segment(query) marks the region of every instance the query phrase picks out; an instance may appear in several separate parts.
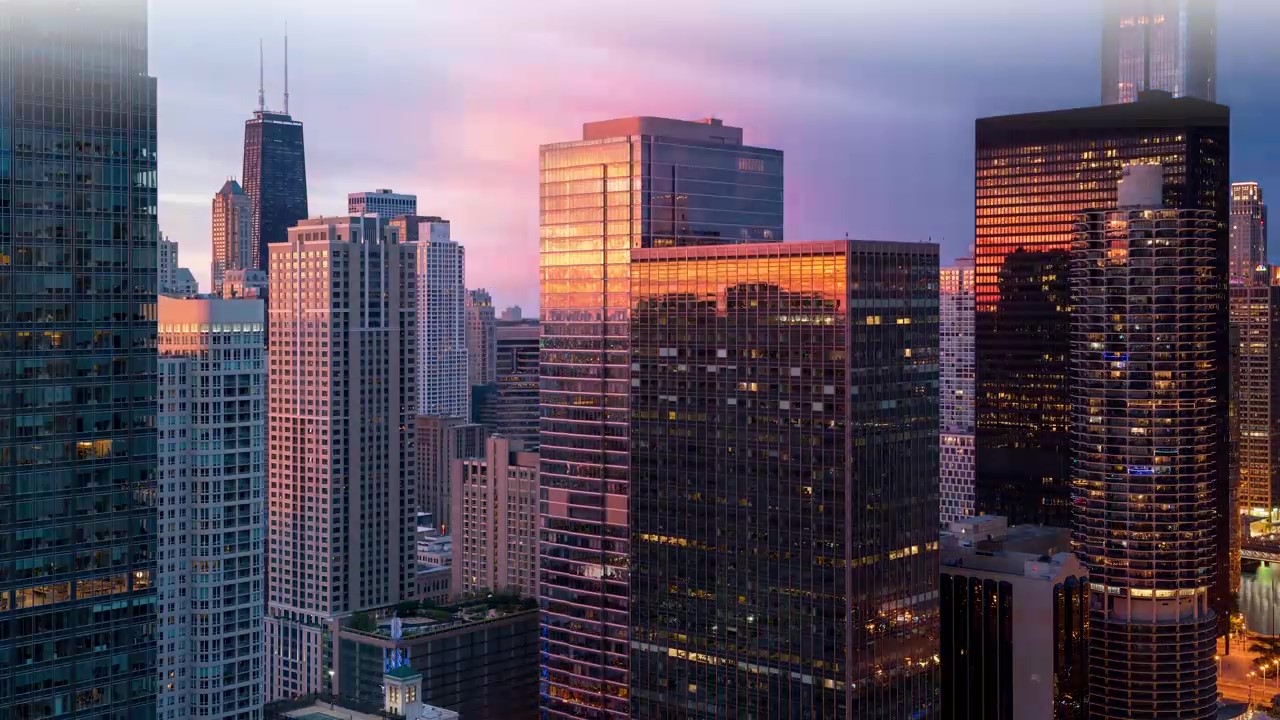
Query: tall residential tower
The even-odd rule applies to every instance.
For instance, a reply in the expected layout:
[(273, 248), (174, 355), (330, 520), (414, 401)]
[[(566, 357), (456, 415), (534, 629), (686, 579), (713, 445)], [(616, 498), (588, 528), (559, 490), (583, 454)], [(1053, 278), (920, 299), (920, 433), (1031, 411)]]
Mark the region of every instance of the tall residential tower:
[(146, 0), (9, 0), (0, 11), (0, 244), (4, 258), (0, 327), (0, 599), (0, 714), (13, 718), (124, 718), (146, 720), (156, 717), (157, 567), (157, 164), (156, 80), (148, 75), (148, 21)]
[(630, 251), (635, 248), (696, 246), (782, 240), (783, 225), (783, 157), (780, 151), (743, 145), (743, 131), (715, 119), (693, 122), (651, 117), (634, 117), (585, 124), (581, 140), (541, 146), (541, 390), (542, 420), (540, 437), (542, 510), (541, 567), (543, 710), (549, 718), (624, 718), (629, 716), (629, 487), (631, 456), (628, 404), (630, 389)]
[(1268, 264), (1267, 211), (1261, 186), (1255, 182), (1238, 182), (1231, 185), (1230, 226), (1230, 276), (1232, 281), (1241, 281), (1252, 284), (1256, 281), (1269, 282), (1269, 278), (1255, 274), (1257, 267)]
[(230, 271), (254, 269), (254, 247), (252, 239), (252, 208), (250, 200), (236, 180), (227, 180), (212, 200), (212, 231), (211, 292), (216, 295), (223, 296), (226, 273)]
[(961, 518), (972, 516), (975, 512), (974, 457), (975, 389), (974, 346), (975, 272), (972, 258), (959, 258), (955, 265), (942, 268), (940, 274), (940, 354), (939, 364), (941, 417), (940, 500), (940, 521), (944, 527)]

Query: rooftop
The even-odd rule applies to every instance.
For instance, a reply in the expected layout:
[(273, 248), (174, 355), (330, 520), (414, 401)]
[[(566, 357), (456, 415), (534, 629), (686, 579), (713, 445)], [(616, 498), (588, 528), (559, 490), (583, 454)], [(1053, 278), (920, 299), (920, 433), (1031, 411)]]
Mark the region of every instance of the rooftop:
[(386, 610), (388, 615), (376, 619), (366, 613), (358, 613), (343, 620), (343, 630), (357, 633), (384, 640), (391, 640), (391, 625), (393, 617), (400, 617), (402, 628), (402, 638), (406, 640), (430, 635), (488, 621), (537, 611), (537, 600), (506, 594), (492, 594), (487, 596), (463, 600), (447, 605), (438, 606), (429, 602), (419, 603), (407, 602)]
[(998, 528), (1003, 532), (998, 532), (992, 537), (964, 538), (962, 534), (954, 532), (943, 532), (941, 536), (941, 564), (943, 568), (956, 568), (996, 574), (1046, 579), (1055, 578), (1065, 573), (1077, 574), (1082, 571), (1078, 560), (1070, 552), (1070, 529), (1036, 525), (1009, 526), (1006, 531), (1002, 524), (1005, 518), (997, 516), (980, 516), (953, 523), (953, 528), (958, 530), (972, 526)]
[(743, 145), (743, 132), (741, 128), (724, 125), (720, 119), (709, 118), (693, 121), (647, 116), (635, 116), (587, 123), (583, 124), (583, 140), (595, 140), (642, 135), (659, 136), (669, 138), (736, 145)]

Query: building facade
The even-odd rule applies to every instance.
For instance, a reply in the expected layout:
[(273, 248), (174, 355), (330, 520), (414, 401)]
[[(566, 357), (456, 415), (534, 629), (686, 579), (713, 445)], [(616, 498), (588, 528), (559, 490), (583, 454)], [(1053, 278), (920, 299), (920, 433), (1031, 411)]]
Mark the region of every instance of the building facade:
[(520, 441), (498, 435), (487, 438), (484, 458), (454, 460), (451, 467), (453, 532), (458, 544), (456, 560), (453, 564), (453, 591), (464, 596), (480, 592), (512, 592), (529, 599), (537, 596), (538, 538), (538, 456), (536, 452), (527, 452)]
[(13, 718), (154, 718), (156, 714), (157, 585), (157, 279), (156, 80), (148, 74), (148, 15), (145, 1), (13, 0), (0, 9), (0, 244), (5, 258), (0, 361), (0, 615), (0, 713)]
[(1192, 97), (1215, 102), (1217, 81), (1217, 0), (1105, 0), (1104, 5), (1101, 70), (1103, 104), (1135, 102), (1142, 92), (1149, 90), (1167, 91), (1177, 97)]
[(266, 531), (265, 465), (266, 387), (264, 312), (262, 300), (180, 299), (161, 296), (158, 300), (160, 368), (159, 412), (160, 464), (159, 642), (157, 716), (162, 720), (205, 717), (227, 720), (260, 720), (264, 701), (264, 566)]
[(418, 506), (421, 512), (429, 514), (433, 525), (447, 534), (452, 528), (451, 468), (455, 460), (484, 456), (488, 428), (460, 417), (418, 416), (415, 423), (416, 454), (418, 459), (417, 488)]
[(161, 293), (173, 292), (177, 282), (177, 275), (179, 264), (179, 249), (178, 242), (165, 237), (160, 237), (158, 241), (158, 288)]
[(1230, 288), (1231, 298), (1230, 312), (1234, 346), (1232, 374), (1234, 411), (1233, 442), (1239, 477), (1238, 495), (1239, 513), (1258, 518), (1269, 518), (1272, 510), (1280, 506), (1280, 286), (1270, 284), (1270, 274), (1264, 265), (1252, 281), (1238, 282), (1234, 278)]
[(537, 320), (526, 322), (503, 322), (498, 324), (495, 334), (496, 356), (496, 382), (491, 386), (479, 411), (478, 421), (490, 428), (492, 432), (520, 440), (524, 448), (535, 451), (538, 447), (540, 414), (539, 399), (540, 374), (539, 370), (541, 329)]
[(1267, 211), (1260, 185), (1255, 182), (1240, 182), (1231, 184), (1230, 227), (1230, 277), (1232, 281), (1253, 282), (1261, 277), (1254, 272), (1260, 266), (1268, 264)]
[(1088, 668), (1086, 645), (1088, 608), (1087, 571), (1070, 552), (1070, 533), (1067, 529), (1025, 525), (1011, 529), (989, 516), (959, 520), (957, 526), (968, 523), (998, 526), (986, 529), (976, 542), (965, 527), (943, 537), (940, 600), (941, 720), (1085, 720)]
[(975, 510), (974, 464), (975, 385), (974, 352), (975, 272), (972, 258), (959, 258), (954, 265), (942, 268), (940, 272), (940, 412), (942, 433), (940, 440), (940, 520), (944, 527), (956, 519), (973, 515)]
[(631, 696), (633, 717), (828, 717), (891, 718), (928, 717), (937, 711), (938, 451), (938, 257), (936, 244), (841, 241), (633, 250), (631, 256), (631, 537)]
[(493, 384), (496, 377), (496, 320), (491, 296), (485, 289), (465, 291), (465, 310), (466, 322), (465, 333), (468, 356), (468, 381), (470, 387)]
[(268, 696), (272, 700), (311, 694), (326, 689), (324, 636), (332, 618), (413, 598), (415, 593), (416, 465), (413, 437), (416, 396), (417, 329), (416, 248), (375, 216), (310, 218), (289, 229), (288, 242), (271, 244), (270, 343), (270, 469), (269, 615), (267, 620)]
[(211, 275), (212, 293), (221, 297), (224, 293), (225, 276), (228, 271), (255, 269), (252, 233), (252, 212), (250, 200), (237, 181), (227, 180), (212, 200), (212, 248)]
[(783, 157), (780, 151), (744, 145), (742, 131), (712, 118), (698, 123), (646, 116), (584, 124), (582, 139), (540, 147), (541, 313), (542, 317), (540, 458), (542, 491), (541, 600), (543, 606), (542, 705), (547, 718), (624, 718), (630, 713), (628, 666), (629, 531), (627, 514), (630, 459), (628, 400), (630, 379), (628, 278), (631, 248), (781, 241), (783, 229)]
[(1213, 210), (1162, 208), (1163, 174), (1159, 164), (1126, 167), (1115, 210), (1078, 213), (1072, 251), (1072, 382), (1076, 552), (1089, 571), (1090, 652), (1090, 717), (1102, 719), (1213, 718), (1217, 716), (1216, 641), (1220, 626), (1219, 583), (1228, 582), (1224, 551), (1228, 538), (1220, 530), (1219, 484), (1229, 479), (1225, 435), (1228, 426), (1225, 369), (1217, 363), (1227, 350), (1221, 322), (1227, 247)]
[[(976, 446), (976, 512), (1007, 516), (1012, 524), (1037, 523), (1066, 527), (1071, 523), (1069, 350), (1070, 320), (1069, 258), (1073, 213), (1116, 205), (1116, 185), (1124, 164), (1158, 162), (1165, 163), (1164, 201), (1168, 206), (1212, 209), (1220, 219), (1228, 216), (1229, 109), (1193, 98), (1173, 99), (1155, 93), (1136, 103), (979, 119), (976, 128), (976, 270), (977, 302), (975, 326), (977, 401)], [(1226, 222), (1221, 223), (1221, 242), (1227, 246)], [(1222, 332), (1227, 330), (1224, 285)], [(1217, 367), (1226, 369), (1225, 354)]]
[(304, 131), (302, 123), (293, 119), (287, 112), (273, 112), (260, 107), (251, 119), (246, 121), (242, 173), (243, 189), (250, 201), (253, 268), (269, 273), (268, 244), (286, 242), (289, 228), (308, 216)]
[(255, 298), (265, 300), (268, 296), (268, 281), (267, 274), (263, 271), (252, 269), (226, 271), (224, 276), (221, 296), (228, 299), (245, 298)]
[(417, 214), (417, 195), (396, 193), (389, 189), (378, 189), (374, 191), (352, 193), (348, 194), (348, 215), (375, 214), (385, 221), (401, 216), (411, 216)]

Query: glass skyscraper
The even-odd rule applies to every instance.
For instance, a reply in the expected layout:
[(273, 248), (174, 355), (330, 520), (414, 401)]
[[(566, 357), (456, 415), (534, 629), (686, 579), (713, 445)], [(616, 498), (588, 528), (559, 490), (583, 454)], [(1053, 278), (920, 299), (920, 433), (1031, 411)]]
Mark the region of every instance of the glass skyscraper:
[(11, 0), (0, 11), (0, 317), (0, 715), (7, 718), (148, 719), (156, 714), (157, 366), (156, 81), (148, 76), (147, 1)]
[(691, 122), (649, 117), (636, 117), (585, 124), (582, 140), (541, 147), (541, 308), (543, 335), (541, 358), (541, 508), (542, 704), (547, 717), (628, 717), (629, 478), (630, 458), (628, 402), (630, 387), (630, 251), (634, 248), (781, 241), (783, 225), (783, 159), (780, 151), (742, 145), (742, 131), (713, 119)]
[(1193, 97), (1210, 101), (1216, 100), (1217, 0), (1105, 0), (1101, 58), (1102, 100), (1104, 104), (1134, 102), (1147, 90), (1167, 91), (1177, 97)]
[(275, 112), (259, 108), (254, 113), (254, 117), (246, 121), (243, 160), (243, 190), (250, 199), (253, 267), (269, 273), (267, 244), (286, 242), (289, 228), (308, 216), (306, 173), (303, 124), (295, 120), (286, 112)]
[(634, 250), (631, 259), (631, 650), (632, 717), (645, 718), (924, 718), (937, 711), (939, 398), (938, 393), (938, 252), (932, 244), (840, 241)]
[[(1226, 222), (1230, 198), (1227, 169), (1229, 112), (1227, 107), (1191, 98), (1175, 99), (1155, 92), (1136, 103), (979, 119), (976, 128), (976, 334), (977, 426), (976, 512), (1007, 516), (1011, 523), (1039, 522), (1064, 527), (1071, 523), (1069, 352), (1070, 311), (1069, 255), (1074, 213), (1115, 206), (1117, 182), (1124, 164), (1159, 162), (1165, 166), (1164, 200), (1168, 206), (1213, 210), (1221, 220), (1222, 262), (1226, 263)], [(1227, 300), (1225, 283), (1221, 289), (1222, 403), (1226, 403)], [(1228, 438), (1223, 427), (1223, 453)]]

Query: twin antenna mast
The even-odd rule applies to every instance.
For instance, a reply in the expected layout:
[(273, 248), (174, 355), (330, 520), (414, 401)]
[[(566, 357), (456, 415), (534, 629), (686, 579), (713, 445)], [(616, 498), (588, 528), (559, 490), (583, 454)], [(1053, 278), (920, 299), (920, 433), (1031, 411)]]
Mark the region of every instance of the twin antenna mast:
[[(259, 48), (259, 78), (258, 101), (258, 111), (267, 111), (265, 102), (263, 41), (260, 37)], [(288, 59), (288, 43), (287, 26), (284, 38), (284, 81), (283, 104), (283, 113), (287, 115), (289, 111)]]

